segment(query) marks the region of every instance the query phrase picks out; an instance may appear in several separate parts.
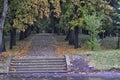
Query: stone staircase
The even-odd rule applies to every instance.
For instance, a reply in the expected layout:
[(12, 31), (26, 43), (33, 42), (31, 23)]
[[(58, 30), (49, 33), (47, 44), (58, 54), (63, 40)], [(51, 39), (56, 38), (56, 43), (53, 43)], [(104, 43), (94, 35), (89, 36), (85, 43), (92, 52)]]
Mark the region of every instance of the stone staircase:
[(67, 67), (66, 58), (62, 58), (50, 57), (25, 57), (21, 58), (11, 58), (9, 70), (9, 73), (66, 73), (67, 71)]

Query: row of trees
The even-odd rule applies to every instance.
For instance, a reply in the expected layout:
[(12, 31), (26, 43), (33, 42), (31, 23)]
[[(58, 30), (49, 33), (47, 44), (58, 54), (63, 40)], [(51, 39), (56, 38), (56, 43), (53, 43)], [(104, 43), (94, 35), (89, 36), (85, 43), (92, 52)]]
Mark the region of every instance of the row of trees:
[(100, 47), (100, 44), (98, 36), (99, 33), (104, 31), (104, 27), (110, 27), (106, 25), (110, 24), (105, 22), (107, 18), (107, 21), (110, 21), (110, 17), (109, 14), (113, 11), (113, 7), (111, 6), (110, 5), (108, 1), (104, 0), (78, 0), (72, 1), (74, 0), (68, 0), (66, 4), (63, 4), (63, 7), (65, 11), (63, 11), (63, 12), (60, 19), (60, 25), (69, 26), (68, 36), (66, 37), (66, 40), (70, 41), (69, 42), (69, 44), (71, 44), (75, 46), (75, 48), (78, 48), (79, 47), (78, 42), (79, 28), (87, 30), (89, 35), (89, 38), (86, 43), (87, 47), (92, 49), (93, 50)]
[[(86, 43), (90, 49), (91, 48), (93, 50), (99, 47), (100, 47), (99, 38), (98, 39), (98, 34), (104, 32), (106, 28), (109, 28), (111, 22), (110, 13), (114, 11), (113, 5), (110, 3), (116, 2), (120, 2), (117, 0), (74, 0), (8, 0), (1, 0), (0, 3), (0, 16), (1, 14), (0, 21), (0, 53), (2, 52), (3, 48), (3, 41), (4, 43), (3, 37), (3, 33), (9, 32), (10, 34), (10, 48), (11, 50), (16, 43), (16, 30), (19, 30), (20, 40), (22, 40), (30, 34), (33, 29), (33, 27), (36, 31), (37, 32), (43, 31), (43, 30), (47, 32), (53, 32), (58, 34), (62, 33), (66, 34), (66, 38), (65, 40), (69, 41), (69, 44), (75, 46), (75, 48), (78, 48), (79, 47), (78, 43), (79, 29), (83, 29), (87, 31), (90, 37), (89, 38)], [(4, 29), (3, 27), (4, 25)]]

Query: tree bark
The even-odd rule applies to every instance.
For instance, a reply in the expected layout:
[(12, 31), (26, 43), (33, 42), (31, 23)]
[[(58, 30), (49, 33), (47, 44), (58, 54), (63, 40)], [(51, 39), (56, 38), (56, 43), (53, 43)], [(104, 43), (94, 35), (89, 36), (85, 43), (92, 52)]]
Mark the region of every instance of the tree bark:
[(3, 45), (2, 47), (3, 41), (2, 43), (3, 38), (2, 40), (3, 36), (3, 29), (4, 25), (7, 12), (8, 8), (8, 0), (4, 0), (4, 5), (2, 14), (0, 20), (0, 55), (2, 53)]
[(31, 30), (32, 27), (28, 25), (27, 29), (25, 29), (24, 36), (26, 39), (31, 33), (32, 28)]
[(17, 29), (13, 28), (13, 44), (15, 47), (16, 43), (16, 30)]
[(102, 32), (98, 34), (100, 39), (106, 38), (104, 36), (104, 32)]
[(70, 30), (69, 41), (69, 45), (74, 45), (74, 31), (72, 30)]
[(28, 29), (26, 29), (24, 33), (25, 38), (29, 37), (28, 36)]
[(13, 29), (11, 29), (10, 32), (10, 49), (13, 49), (13, 38), (14, 34), (13, 33)]
[(20, 31), (20, 33), (19, 40), (23, 40), (25, 38), (24, 33), (24, 31)]
[(6, 51), (5, 40), (4, 35), (4, 31), (3, 33), (2, 44), (3, 47), (2, 52), (5, 52)]
[(120, 47), (120, 28), (118, 31), (118, 38), (117, 45), (117, 49), (119, 49)]
[(70, 36), (70, 28), (68, 28), (67, 34), (65, 40), (68, 41)]
[(40, 30), (37, 26), (36, 29), (36, 33), (40, 33)]
[(74, 29), (74, 35), (75, 33), (74, 42), (74, 47), (75, 49), (79, 48), (78, 40), (79, 32), (79, 27), (77, 25)]
[(11, 28), (10, 33), (10, 49), (13, 49), (13, 46), (17, 45), (16, 44), (16, 29), (15, 28)]

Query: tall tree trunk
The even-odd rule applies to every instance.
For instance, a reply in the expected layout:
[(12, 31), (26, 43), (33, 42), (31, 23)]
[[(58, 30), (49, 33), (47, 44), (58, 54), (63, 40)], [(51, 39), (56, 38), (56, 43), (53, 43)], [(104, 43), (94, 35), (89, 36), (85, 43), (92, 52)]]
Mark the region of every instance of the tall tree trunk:
[(25, 38), (29, 37), (28, 36), (28, 29), (26, 29), (24, 33)]
[(36, 27), (36, 33), (40, 33), (40, 28), (38, 27)]
[(17, 29), (13, 28), (13, 45), (16, 45), (16, 30)]
[(25, 38), (24, 33), (24, 31), (20, 31), (20, 33), (19, 40), (23, 40)]
[(10, 49), (13, 49), (13, 46), (17, 45), (16, 44), (16, 29), (15, 28), (11, 28), (10, 33)]
[(60, 28), (57, 28), (56, 26), (55, 33), (58, 35), (60, 35), (61, 31), (60, 33)]
[(33, 27), (29, 26), (28, 26), (26, 30), (25, 28), (24, 37), (27, 38), (31, 33), (31, 28)]
[(4, 30), (3, 32), (3, 36), (2, 41), (3, 45), (2, 43), (3, 47), (2, 52), (5, 52), (6, 50), (5, 41), (4, 34)]
[(10, 49), (13, 49), (13, 35), (14, 37), (13, 29), (11, 29), (10, 32)]
[(69, 45), (74, 45), (74, 31), (72, 30), (70, 30), (69, 41)]
[(29, 26), (28, 31), (28, 37), (30, 35), (32, 30), (32, 26)]
[(2, 52), (3, 47), (2, 44), (3, 33), (3, 29), (4, 25), (7, 12), (8, 8), (8, 0), (4, 0), (4, 5), (2, 14), (0, 20), (0, 55)]
[(74, 39), (74, 47), (76, 50), (79, 46), (78, 41), (79, 31), (79, 27), (77, 25), (74, 29), (75, 36)]
[(118, 38), (117, 45), (117, 49), (119, 49), (120, 47), (120, 28), (118, 31)]
[(0, 28), (0, 55), (2, 52), (2, 48), (3, 50), (2, 43), (2, 38), (3, 36), (2, 33), (3, 35), (2, 31), (3, 33), (2, 28)]
[(69, 26), (67, 33), (65, 40), (68, 41), (70, 36), (70, 28)]
[(104, 37), (104, 32), (102, 32), (98, 34), (100, 39), (103, 39)]

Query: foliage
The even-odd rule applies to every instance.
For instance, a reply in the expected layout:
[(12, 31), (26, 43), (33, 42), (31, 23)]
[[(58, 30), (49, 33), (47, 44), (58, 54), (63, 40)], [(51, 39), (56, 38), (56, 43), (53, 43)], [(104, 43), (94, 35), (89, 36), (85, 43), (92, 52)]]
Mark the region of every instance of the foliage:
[[(51, 13), (54, 13), (51, 15), (57, 18), (61, 17), (60, 16), (61, 11), (60, 0), (50, 0), (49, 2), (51, 5)], [(63, 1), (64, 1), (65, 0), (63, 0)]]
[(90, 37), (87, 42), (88, 49), (89, 48), (91, 48), (91, 50), (94, 50), (99, 48), (100, 46), (100, 41), (98, 39), (98, 33), (100, 32), (99, 29), (102, 24), (101, 22), (102, 18), (101, 16), (97, 16), (96, 13), (91, 14), (93, 15), (86, 15), (85, 18), (86, 27), (85, 28), (90, 31), (89, 32)]
[(42, 31), (47, 30), (45, 29), (49, 26), (50, 22), (50, 19), (46, 17), (42, 18), (44, 19), (36, 18), (36, 23), (35, 21), (34, 26), (40, 29), (40, 31)]
[(0, 0), (0, 15), (1, 15), (3, 8), (3, 0)]
[(74, 8), (72, 2), (72, 0), (66, 0), (66, 2), (61, 5), (61, 10), (62, 10), (60, 19), (59, 24), (60, 27), (64, 29), (67, 29), (65, 28), (69, 26), (69, 22), (71, 18), (70, 18), (72, 15), (74, 11), (73, 12)]
[(8, 17), (7, 22), (5, 23), (7, 23), (6, 27), (8, 27), (8, 25), (10, 25), (14, 27), (15, 28), (17, 28), (24, 31), (27, 27), (26, 24), (30, 25), (34, 24), (35, 20), (36, 22), (36, 17), (43, 18), (45, 15), (45, 17), (49, 17), (49, 11), (50, 13), (48, 2), (48, 0), (33, 0), (35, 1), (31, 0), (22, 0), (22, 2), (19, 0), (11, 0), (9, 6), (8, 16), (7, 14)]
[[(85, 28), (90, 31), (90, 36), (93, 34), (91, 31), (94, 31), (94, 36), (97, 37), (98, 36), (96, 36), (98, 33), (104, 29), (108, 29), (109, 28), (105, 26), (109, 26), (112, 24), (108, 23), (110, 20), (109, 13), (114, 9), (108, 4), (110, 3), (106, 1), (108, 0), (10, 0), (9, 3), (9, 8), (7, 16), (7, 18), (4, 30), (7, 32), (8, 31), (12, 28), (16, 28), (25, 31), (26, 28), (30, 26), (27, 25), (34, 25), (38, 27), (43, 30), (44, 28), (45, 30), (47, 26), (49, 29), (48, 25), (52, 22), (51, 16), (55, 18), (59, 21), (59, 24), (54, 23), (55, 25), (51, 27), (56, 27), (61, 28), (65, 30), (67, 30), (69, 26), (72, 29), (74, 29), (74, 27), (78, 26), (81, 28)], [(87, 27), (85, 24), (86, 23), (85, 19), (85, 16), (91, 16), (95, 12), (96, 12), (96, 16), (98, 19), (98, 16), (102, 15), (107, 18), (102, 19), (103, 22), (102, 25), (96, 27), (95, 22), (91, 21), (90, 20), (91, 24), (88, 25), (90, 26), (89, 28), (87, 23)], [(94, 42), (97, 43), (99, 43), (99, 41), (97, 42), (97, 38), (96, 37), (92, 43), (87, 43), (92, 45)], [(91, 26), (92, 24), (95, 25), (95, 26)], [(91, 41), (93, 39), (89, 39), (88, 42), (89, 40)], [(97, 46), (99, 45), (95, 44), (93, 44)], [(97, 33), (96, 35), (95, 34), (96, 33)], [(97, 28), (94, 28), (95, 27)], [(94, 29), (96, 30), (93, 30)]]
[(96, 12), (98, 16), (99, 15), (103, 15), (103, 13), (105, 17), (105, 15), (108, 16), (109, 14), (113, 9), (106, 0), (98, 0), (100, 1), (96, 0), (83, 0), (85, 1), (81, 0), (80, 1), (78, 0), (68, 0), (67, 2), (62, 5), (62, 12), (61, 17), (62, 15), (61, 19), (60, 24), (64, 24), (62, 25), (66, 24), (70, 25), (72, 28), (72, 29), (76, 26), (83, 27), (84, 25), (84, 15), (88, 15), (93, 13), (91, 12)]
[[(73, 29), (75, 28), (73, 27), (80, 26), (78, 27), (83, 28), (89, 31), (89, 35), (91, 36), (87, 43), (88, 44), (90, 45), (87, 47), (92, 47), (97, 48), (97, 46), (100, 46), (99, 41), (97, 38), (98, 33), (105, 30), (102, 29), (108, 29), (108, 25), (110, 28), (110, 26), (112, 22), (112, 21), (109, 15), (114, 9), (108, 4), (110, 3), (105, 0), (67, 0), (67, 2), (63, 4), (62, 5), (62, 11), (60, 20), (59, 24), (64, 27), (66, 27), (70, 26), (72, 30)], [(104, 19), (103, 17), (101, 21), (101, 15), (105, 17)], [(92, 14), (95, 13), (94, 15)]]

